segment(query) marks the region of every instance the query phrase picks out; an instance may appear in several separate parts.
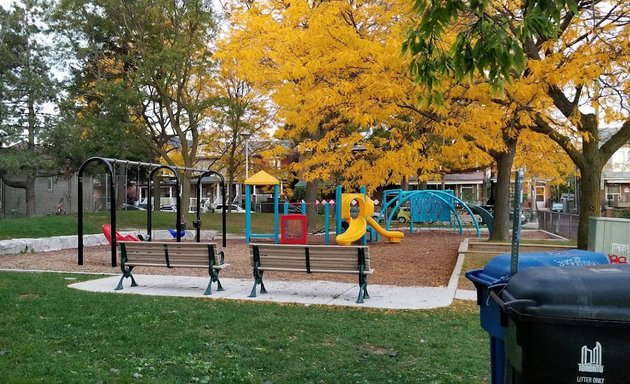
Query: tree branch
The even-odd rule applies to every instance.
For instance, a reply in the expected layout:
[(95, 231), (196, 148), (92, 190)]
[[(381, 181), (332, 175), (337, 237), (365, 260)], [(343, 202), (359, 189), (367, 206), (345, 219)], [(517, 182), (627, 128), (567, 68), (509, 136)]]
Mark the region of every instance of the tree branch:
[(627, 143), (630, 139), (630, 118), (623, 123), (621, 128), (608, 140), (600, 147), (600, 152), (603, 158), (608, 159), (623, 145)]
[(557, 132), (540, 114), (536, 114), (534, 118), (536, 125), (529, 128), (538, 133), (544, 134), (561, 146), (576, 165), (582, 170), (585, 163), (584, 158), (580, 151), (574, 146), (570, 138)]

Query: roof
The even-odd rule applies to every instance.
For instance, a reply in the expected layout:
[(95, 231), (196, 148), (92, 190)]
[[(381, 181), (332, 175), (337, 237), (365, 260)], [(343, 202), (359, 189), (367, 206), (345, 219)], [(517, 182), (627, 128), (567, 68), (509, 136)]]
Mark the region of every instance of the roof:
[(243, 182), (247, 185), (277, 185), (280, 183), (279, 180), (270, 175), (264, 171), (260, 171)]
[(630, 172), (617, 172), (610, 170), (604, 170), (602, 173), (602, 179), (603, 179), (605, 183), (625, 183), (630, 182)]

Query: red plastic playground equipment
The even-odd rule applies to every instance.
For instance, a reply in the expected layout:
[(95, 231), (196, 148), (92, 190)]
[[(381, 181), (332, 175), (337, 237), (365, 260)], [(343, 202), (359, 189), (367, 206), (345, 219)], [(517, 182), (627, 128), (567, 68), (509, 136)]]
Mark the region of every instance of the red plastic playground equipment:
[[(100, 227), (103, 234), (104, 234), (110, 245), (112, 244), (111, 228), (111, 224), (104, 224)], [(115, 233), (116, 238), (115, 236), (116, 241), (140, 241), (138, 238), (132, 235), (126, 235), (124, 236), (117, 231)]]
[(280, 215), (280, 244), (306, 244), (308, 232), (307, 229), (307, 219), (306, 215), (300, 214), (288, 214), (284, 215)]

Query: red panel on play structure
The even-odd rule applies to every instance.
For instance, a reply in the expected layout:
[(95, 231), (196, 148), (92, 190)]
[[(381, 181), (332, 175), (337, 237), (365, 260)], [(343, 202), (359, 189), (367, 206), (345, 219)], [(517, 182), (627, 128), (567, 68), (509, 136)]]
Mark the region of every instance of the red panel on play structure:
[(307, 219), (306, 215), (298, 214), (287, 214), (285, 215), (280, 215), (280, 243), (285, 244), (307, 244)]

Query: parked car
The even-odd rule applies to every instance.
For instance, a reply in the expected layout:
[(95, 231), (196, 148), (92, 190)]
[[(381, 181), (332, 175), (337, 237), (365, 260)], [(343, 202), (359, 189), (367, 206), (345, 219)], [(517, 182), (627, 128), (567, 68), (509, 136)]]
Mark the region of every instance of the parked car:
[[(523, 213), (521, 213), (520, 218), (520, 224), (522, 225), (527, 223), (528, 221), (527, 216)], [(513, 212), (511, 211), (510, 210), (509, 216), (509, 220), (512, 221), (513, 216)]]
[[(371, 215), (374, 220), (378, 222), (384, 222), (386, 217), (385, 216), (385, 215), (380, 215), (380, 213), (381, 212), (375, 212)], [(379, 214), (380, 216), (379, 218)]]
[[(409, 221), (410, 219), (410, 215), (408, 207), (401, 207), (398, 211), (395, 217), (395, 218), (399, 223), (403, 224)], [(387, 214), (385, 214), (379, 217), (380, 212), (374, 212), (371, 217), (376, 221), (383, 222), (390, 216)]]
[(397, 219), (399, 223), (403, 224), (411, 220), (409, 209), (408, 207), (401, 207), (398, 212), (397, 215)]
[[(247, 212), (243, 208), (236, 204), (231, 204), (226, 206), (226, 212), (228, 212), (231, 210), (232, 213), (243, 213)], [(217, 213), (221, 213), (223, 208), (223, 205), (219, 204), (214, 207), (214, 212)], [(255, 211), (251, 211), (252, 214)]]
[(555, 202), (553, 204), (552, 202), (551, 210), (554, 212), (562, 212), (564, 208), (564, 207), (563, 203)]
[(142, 207), (137, 205), (131, 204), (123, 204), (123, 207), (122, 205), (121, 210), (131, 211), (132, 210), (137, 210), (146, 211), (146, 207)]
[(160, 207), (160, 211), (165, 212), (175, 212), (177, 211), (175, 206), (169, 205), (164, 205)]
[[(289, 204), (287, 208), (288, 213), (291, 214), (300, 214), (302, 213), (301, 208), (300, 206), (292, 204)], [(281, 206), (280, 209), (281, 212), (284, 212), (284, 206)]]

